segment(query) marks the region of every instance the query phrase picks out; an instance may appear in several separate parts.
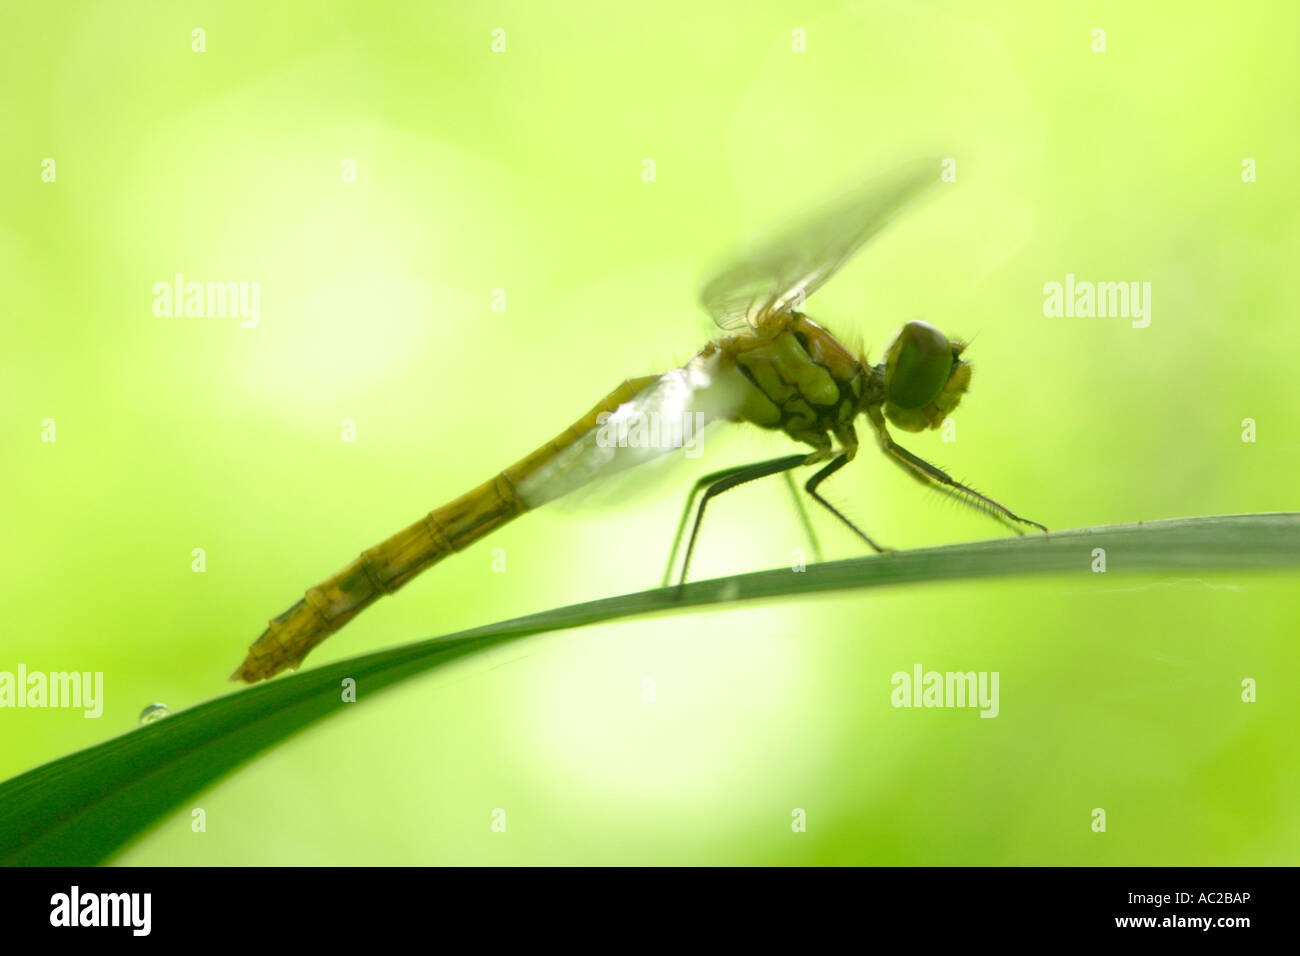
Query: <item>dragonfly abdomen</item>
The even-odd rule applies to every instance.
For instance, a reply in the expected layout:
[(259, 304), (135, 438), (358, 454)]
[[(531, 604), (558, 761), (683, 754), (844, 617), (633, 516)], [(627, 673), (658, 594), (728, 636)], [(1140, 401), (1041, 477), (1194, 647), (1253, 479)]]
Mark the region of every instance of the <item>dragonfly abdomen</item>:
[(296, 668), (307, 653), (381, 596), (392, 593), (432, 565), (495, 530), (526, 510), (504, 472), (450, 503), (435, 510), (382, 543), (367, 550), (339, 572), (309, 590), (299, 602), (272, 621), (250, 649), (247, 658), (231, 678), (252, 682), (267, 678), (287, 668)]
[(518, 490), (553, 466), (557, 459), (596, 428), (598, 414), (612, 411), (659, 377), (647, 376), (625, 381), (559, 436), (471, 491), (432, 512), (380, 544), (365, 551), (344, 569), (307, 591), (303, 598), (269, 623), (231, 679), (253, 683), (299, 665), (303, 657), (379, 597), (394, 592), (433, 564), (486, 536), (539, 503)]

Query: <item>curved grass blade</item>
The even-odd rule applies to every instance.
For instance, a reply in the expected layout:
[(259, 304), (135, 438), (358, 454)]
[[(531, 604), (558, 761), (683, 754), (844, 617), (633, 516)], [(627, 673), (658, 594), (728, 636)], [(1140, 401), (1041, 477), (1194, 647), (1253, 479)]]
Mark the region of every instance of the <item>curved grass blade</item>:
[(340, 681), (355, 678), (362, 703), (380, 690), (471, 654), (531, 635), (637, 615), (716, 604), (901, 584), (1040, 573), (1091, 574), (1094, 548), (1105, 548), (1108, 574), (1186, 570), (1294, 568), (1300, 566), (1300, 512), (1187, 518), (986, 541), (824, 563), (797, 574), (785, 569), (715, 579), (573, 605), (330, 664), (226, 695), (39, 767), (0, 784), (0, 864), (89, 865), (104, 861), (165, 815), (248, 760), (314, 722), (349, 706), (340, 703)]

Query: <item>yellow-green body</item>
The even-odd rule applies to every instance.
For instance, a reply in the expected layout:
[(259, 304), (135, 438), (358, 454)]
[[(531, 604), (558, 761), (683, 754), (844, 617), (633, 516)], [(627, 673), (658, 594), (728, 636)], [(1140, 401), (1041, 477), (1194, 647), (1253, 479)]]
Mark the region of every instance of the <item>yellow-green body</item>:
[(527, 510), (626, 465), (624, 449), (597, 450), (594, 440), (602, 413), (612, 413), (675, 375), (682, 376), (696, 406), (712, 401), (711, 416), (780, 430), (814, 447), (810, 463), (829, 456), (833, 437), (847, 450), (857, 450), (852, 421), (869, 389), (879, 390), (878, 374), (853, 357), (831, 334), (799, 313), (710, 342), (684, 369), (626, 380), (557, 437), (471, 491), (433, 511), (385, 541), (365, 551), (342, 570), (308, 590), (300, 601), (270, 622), (232, 678), (252, 683), (298, 665), (308, 652), (384, 594), (393, 593), (430, 566), (496, 530)]

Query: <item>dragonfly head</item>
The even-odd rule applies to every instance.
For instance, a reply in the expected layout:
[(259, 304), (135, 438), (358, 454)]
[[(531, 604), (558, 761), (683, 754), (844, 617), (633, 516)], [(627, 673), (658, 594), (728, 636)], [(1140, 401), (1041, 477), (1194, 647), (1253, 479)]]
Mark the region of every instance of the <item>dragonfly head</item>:
[(889, 348), (884, 365), (886, 397), (884, 412), (890, 422), (903, 430), (916, 432), (939, 427), (945, 418), (956, 408), (969, 385), (971, 374), (970, 365), (959, 358), (966, 345), (959, 341), (951, 341), (929, 323), (914, 320), (907, 323)]

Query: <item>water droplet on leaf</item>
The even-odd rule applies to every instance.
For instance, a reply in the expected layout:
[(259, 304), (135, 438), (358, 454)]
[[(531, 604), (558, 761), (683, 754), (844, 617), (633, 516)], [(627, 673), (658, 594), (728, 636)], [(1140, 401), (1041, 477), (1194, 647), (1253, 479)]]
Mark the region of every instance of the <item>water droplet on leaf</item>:
[(169, 715), (170, 711), (164, 704), (155, 702), (145, 707), (141, 712), (139, 716), (139, 723), (143, 725), (151, 723), (161, 719)]

